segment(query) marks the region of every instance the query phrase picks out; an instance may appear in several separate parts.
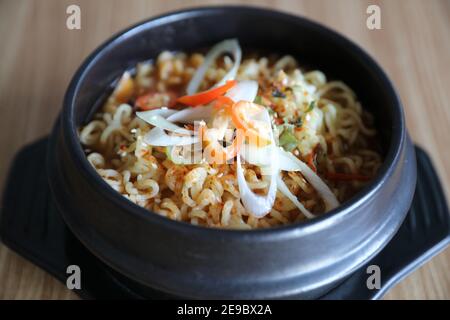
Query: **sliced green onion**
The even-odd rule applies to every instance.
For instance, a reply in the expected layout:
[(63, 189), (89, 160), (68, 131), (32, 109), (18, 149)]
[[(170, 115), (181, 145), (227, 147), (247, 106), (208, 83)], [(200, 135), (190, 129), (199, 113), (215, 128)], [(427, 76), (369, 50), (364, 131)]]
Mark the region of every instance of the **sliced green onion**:
[(291, 130), (286, 130), (286, 128), (280, 136), (279, 141), (279, 145), (283, 147), (286, 151), (291, 151), (296, 148), (298, 144), (298, 140), (297, 139), (294, 135)]
[(276, 113), (272, 108), (268, 107), (266, 107), (267, 111), (268, 111), (269, 115), (275, 115)]
[(313, 101), (315, 100), (311, 101), (309, 105), (307, 111), (306, 109), (306, 113), (307, 113), (313, 110), (315, 106), (315, 101)]

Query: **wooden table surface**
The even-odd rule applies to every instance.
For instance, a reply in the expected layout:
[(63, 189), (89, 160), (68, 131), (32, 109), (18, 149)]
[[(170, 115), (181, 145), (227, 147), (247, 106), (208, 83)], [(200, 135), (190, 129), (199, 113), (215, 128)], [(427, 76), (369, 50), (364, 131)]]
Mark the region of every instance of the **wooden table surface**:
[[(138, 0), (124, 1), (102, 0), (79, 1), (51, 0), (36, 1), (30, 0), (2, 0), (0, 6), (0, 184), (4, 184), (6, 175), (13, 156), (23, 145), (49, 133), (51, 127), (60, 108), (63, 95), (72, 75), (85, 57), (97, 46), (114, 33), (136, 22), (155, 15), (177, 9), (208, 4), (217, 5), (226, 1), (152, 1)], [(414, 141), (426, 149), (432, 156), (448, 196), (450, 189), (450, 92), (450, 1), (421, 1), (417, 0), (373, 1), (348, 0), (300, 1), (265, 0), (261, 1), (246, 1), (247, 4), (274, 8), (309, 17), (344, 34), (370, 52), (386, 71), (393, 81), (404, 103), (408, 127)], [(72, 299), (77, 297), (48, 274), (0, 244), (0, 299)], [(450, 247), (401, 282), (386, 295), (385, 299), (450, 299)], [(81, 30), (67, 30), (66, 25), (66, 7), (76, 3), (81, 9)], [(369, 4), (377, 4), (381, 9), (381, 30), (369, 30), (366, 26), (366, 9)]]

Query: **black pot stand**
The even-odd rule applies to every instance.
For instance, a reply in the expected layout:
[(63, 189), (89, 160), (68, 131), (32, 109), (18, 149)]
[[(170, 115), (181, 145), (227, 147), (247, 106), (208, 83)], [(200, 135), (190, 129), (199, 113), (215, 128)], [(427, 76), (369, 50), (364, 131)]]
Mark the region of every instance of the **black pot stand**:
[[(149, 289), (112, 270), (83, 247), (66, 226), (55, 206), (48, 186), (45, 162), (46, 156), (47, 139), (45, 138), (22, 149), (15, 158), (5, 188), (0, 230), (4, 244), (53, 275), (65, 284), (69, 274), (65, 272), (69, 265), (78, 265), (81, 270), (81, 289), (74, 289), (79, 296), (86, 299), (161, 298), (172, 298), (166, 294)], [(323, 299), (378, 299), (392, 286), (446, 247), (450, 242), (450, 215), (441, 186), (430, 159), (424, 151), (416, 146), (418, 173), (416, 190), (412, 206), (404, 222), (398, 232), (385, 248), (370, 261), (347, 278), (337, 287), (321, 298)], [(368, 290), (366, 282), (369, 275), (367, 269), (370, 265), (379, 266), (381, 273), (381, 289)]]

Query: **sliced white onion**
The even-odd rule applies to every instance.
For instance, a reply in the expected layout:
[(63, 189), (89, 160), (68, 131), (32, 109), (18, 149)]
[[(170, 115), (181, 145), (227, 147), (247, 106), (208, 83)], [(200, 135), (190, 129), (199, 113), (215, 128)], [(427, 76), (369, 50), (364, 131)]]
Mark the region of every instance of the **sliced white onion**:
[[(324, 200), (328, 211), (335, 208), (339, 205), (337, 198), (329, 188), (312, 169), (299, 159), (289, 152), (284, 151), (282, 148), (277, 148), (280, 160), (280, 169), (288, 171), (300, 171), (309, 183), (314, 187)], [(291, 170), (296, 166), (296, 170)]]
[(196, 93), (204, 77), (206, 72), (212, 63), (221, 55), (225, 53), (232, 53), (234, 61), (233, 67), (229, 71), (215, 86), (223, 85), (227, 80), (231, 80), (235, 78), (241, 61), (242, 56), (242, 52), (237, 39), (228, 39), (214, 45), (211, 49), (207, 54), (203, 63), (197, 70), (188, 85), (187, 90), (187, 94), (191, 95)]
[(297, 198), (294, 194), (292, 194), (282, 179), (281, 175), (278, 175), (277, 179), (278, 189), (278, 190), (283, 194), (296, 205), (299, 210), (308, 218), (311, 219), (315, 217), (315, 215), (313, 214), (303, 206), (303, 205)]
[(166, 108), (168, 107), (162, 107), (160, 108), (154, 109), (146, 111), (138, 112), (136, 112), (136, 115), (145, 121), (145, 119), (141, 117), (149, 117), (155, 115), (159, 115), (165, 118), (174, 114), (178, 112), (177, 110)]
[(262, 107), (261, 112), (260, 112), (253, 117), (252, 119), (259, 121), (261, 121), (269, 125), (270, 131), (270, 136), (274, 145), (275, 145), (274, 136), (273, 138), (273, 133), (270, 116), (266, 108)]
[(264, 216), (270, 212), (272, 208), (275, 201), (277, 188), (277, 179), (278, 172), (276, 162), (277, 157), (273, 157), (273, 161), (271, 164), (271, 168), (270, 183), (268, 192), (265, 196), (254, 194), (249, 187), (245, 179), (243, 170), (241, 164), (240, 155), (237, 158), (237, 170), (236, 168), (239, 190), (241, 199), (244, 206), (247, 211), (254, 216), (259, 218)]
[[(237, 155), (237, 165), (236, 167), (237, 177), (240, 195), (242, 202), (247, 211), (259, 218), (264, 216), (270, 212), (275, 201), (277, 188), (277, 177), (279, 174), (279, 159), (275, 143), (271, 129), (269, 135), (272, 143), (269, 146), (269, 162), (268, 166), (264, 166), (264, 174), (270, 176), (270, 183), (268, 193), (264, 196), (258, 195), (252, 192), (247, 183), (244, 176), (243, 170), (241, 166), (241, 156)], [(260, 119), (263, 121), (268, 123), (270, 129), (270, 117), (266, 109), (261, 111)]]
[(207, 120), (211, 118), (213, 109), (212, 104), (207, 106), (202, 106), (186, 108), (171, 115), (166, 119), (171, 122), (190, 123), (196, 121)]
[(231, 120), (230, 116), (228, 115), (224, 112), (220, 113), (217, 113), (213, 119), (212, 122), (212, 128), (207, 130), (206, 134), (205, 139), (209, 139), (211, 141), (216, 141), (223, 140), (226, 136), (228, 133), (231, 137), (233, 133), (233, 129), (228, 129), (228, 126)]
[(264, 147), (258, 147), (251, 144), (243, 144), (240, 149), (240, 155), (246, 162), (257, 166), (264, 167), (268, 166), (270, 164), (271, 154), (273, 151), (272, 145)]
[(292, 161), (294, 160), (286, 154), (289, 152), (285, 152), (277, 151), (279, 155), (280, 166), (280, 170), (285, 171), (301, 171), (300, 167), (296, 161)]
[(198, 136), (180, 136), (168, 135), (162, 128), (155, 127), (146, 134), (145, 134), (143, 139), (145, 143), (155, 146), (167, 146), (186, 145), (196, 143), (200, 140)]
[(180, 134), (191, 135), (193, 132), (184, 128), (178, 126), (167, 120), (162, 116), (158, 114), (150, 114), (146, 112), (136, 112), (136, 115), (140, 118), (153, 126), (161, 129), (170, 131), (175, 132)]
[(237, 102), (242, 100), (247, 101), (253, 102), (255, 99), (257, 95), (258, 91), (258, 83), (255, 81), (247, 80), (249, 81), (240, 81), (226, 93), (226, 96), (230, 98), (234, 101)]

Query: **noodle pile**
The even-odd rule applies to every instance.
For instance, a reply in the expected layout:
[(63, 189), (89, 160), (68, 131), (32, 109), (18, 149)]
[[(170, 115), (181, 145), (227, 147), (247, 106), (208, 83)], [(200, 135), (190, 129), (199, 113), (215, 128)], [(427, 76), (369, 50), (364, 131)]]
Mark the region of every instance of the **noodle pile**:
[[(131, 201), (151, 211), (171, 219), (209, 227), (241, 229), (263, 228), (293, 223), (307, 218), (282, 192), (278, 191), (271, 211), (262, 217), (257, 217), (248, 212), (242, 203), (236, 173), (236, 161), (222, 164), (203, 162), (192, 164), (176, 164), (170, 158), (165, 147), (149, 145), (143, 138), (153, 127), (135, 115), (136, 101), (144, 93), (152, 106), (182, 108), (174, 101), (185, 93), (186, 87), (196, 71), (204, 62), (205, 57), (201, 54), (172, 53), (167, 51), (161, 53), (154, 62), (145, 62), (137, 64), (135, 74), (125, 73), (103, 107), (90, 122), (79, 130), (79, 136), (89, 161), (103, 179), (115, 190)], [(362, 107), (353, 91), (340, 81), (329, 81), (321, 71), (302, 72), (293, 56), (285, 56), (280, 59), (254, 55), (245, 58), (239, 66), (236, 77), (236, 81), (249, 80), (257, 81), (259, 86), (255, 102), (269, 110), (274, 135), (280, 146), (307, 164), (325, 182), (340, 203), (347, 200), (373, 178), (383, 160), (376, 148), (376, 131), (373, 127), (373, 119)], [(327, 207), (317, 191), (299, 171), (281, 171), (282, 179), (290, 191), (308, 211), (317, 215), (327, 211)], [(233, 66), (233, 60), (227, 55), (222, 55), (209, 66), (198, 91), (207, 90), (223, 78)], [(258, 166), (246, 163), (243, 165), (245, 179), (253, 193), (263, 195), (268, 192), (269, 181)]]

